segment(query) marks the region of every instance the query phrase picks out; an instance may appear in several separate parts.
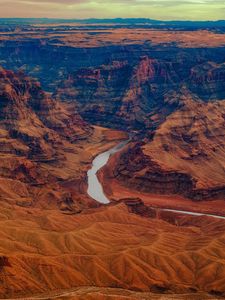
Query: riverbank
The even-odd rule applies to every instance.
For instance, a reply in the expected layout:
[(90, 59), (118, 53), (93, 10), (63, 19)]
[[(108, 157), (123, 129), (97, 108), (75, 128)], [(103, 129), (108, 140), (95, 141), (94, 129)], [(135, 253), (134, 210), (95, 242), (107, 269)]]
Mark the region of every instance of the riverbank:
[[(98, 175), (98, 179), (103, 189), (105, 196), (113, 201), (119, 201), (124, 198), (140, 198), (147, 206), (152, 207), (177, 211), (177, 213), (191, 214), (196, 215), (200, 214), (220, 216), (225, 218), (225, 204), (224, 200), (194, 201), (183, 197), (178, 195), (163, 195), (153, 194), (141, 192), (136, 190), (131, 187), (125, 187), (122, 182), (119, 181), (113, 176), (111, 171), (113, 167), (118, 159), (119, 152), (114, 154), (116, 155), (111, 156), (108, 161), (106, 165), (99, 170)], [(123, 150), (126, 151), (126, 146)]]
[(87, 192), (90, 197), (95, 200), (101, 203), (106, 204), (110, 203), (110, 199), (106, 197), (105, 192), (104, 194), (103, 188), (98, 178), (98, 171), (107, 164), (108, 161), (110, 157), (111, 156), (123, 149), (125, 146), (130, 140), (126, 140), (121, 142), (117, 145), (107, 151), (100, 154), (93, 160), (92, 167), (88, 172), (87, 174), (88, 178), (88, 188)]
[[(206, 217), (195, 217), (181, 214), (175, 218), (173, 212), (163, 213), (164, 219), (147, 217), (130, 212), (129, 208), (124, 202), (113, 202), (109, 205), (102, 205), (93, 200), (95, 207), (84, 208), (79, 213), (67, 214), (55, 208), (47, 209), (28, 207), (6, 206), (5, 202), (1, 200), (0, 231), (2, 237), (1, 254), (7, 264), (3, 265), (2, 277), (3, 284), (0, 288), (0, 298), (8, 299), (29, 297), (33, 300), (33, 295), (40, 295), (41, 299), (48, 295), (58, 295), (62, 298), (68, 296), (63, 293), (59, 295), (59, 291), (74, 289), (91, 286), (97, 290), (97, 296), (103, 287), (108, 288), (113, 287), (121, 294), (125, 294), (127, 290), (145, 293), (165, 294), (166, 299), (178, 294), (178, 299), (195, 299), (195, 295), (201, 295), (201, 299), (210, 299), (210, 293), (223, 295), (225, 267), (224, 258), (224, 227), (225, 221)], [(96, 146), (108, 147), (106, 137), (101, 137), (98, 130), (99, 135), (91, 138), (96, 140), (95, 149), (100, 150)], [(78, 193), (74, 197), (74, 203), (80, 203), (80, 197), (91, 198), (86, 195)], [(108, 138), (115, 146), (117, 134), (111, 139), (112, 132), (107, 132)], [(91, 165), (91, 154), (82, 166), (86, 168)], [(116, 191), (119, 199), (123, 197), (124, 192), (122, 189)], [(89, 154), (94, 153), (94, 145), (90, 145)], [(178, 217), (180, 221), (174, 225), (172, 221)], [(83, 299), (87, 298), (88, 293), (86, 289)], [(215, 254), (215, 244), (218, 248)]]
[(119, 201), (123, 198), (140, 198), (147, 206), (151, 207), (181, 211), (187, 211), (195, 213), (207, 214), (211, 214), (225, 217), (225, 203), (223, 200), (201, 201), (193, 201), (184, 197), (176, 195), (163, 195), (151, 194), (137, 191), (137, 190), (123, 186), (122, 183), (115, 179), (116, 178), (107, 177), (107, 171), (104, 169), (102, 169), (99, 175), (99, 179), (102, 185), (106, 195), (108, 197), (114, 201)]

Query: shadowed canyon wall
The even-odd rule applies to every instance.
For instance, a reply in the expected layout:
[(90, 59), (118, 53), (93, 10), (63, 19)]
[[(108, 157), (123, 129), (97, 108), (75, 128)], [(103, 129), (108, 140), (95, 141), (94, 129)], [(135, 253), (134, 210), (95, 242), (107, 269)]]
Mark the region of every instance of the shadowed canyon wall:
[[(138, 140), (143, 142), (141, 152), (158, 166), (158, 173), (151, 176), (151, 162), (148, 171), (143, 169), (139, 174), (133, 174), (133, 181), (143, 181), (146, 190), (162, 193), (182, 193), (196, 199), (224, 197), (224, 123), (225, 75), (224, 34), (205, 30), (188, 31), (182, 30), (173, 32), (168, 30), (124, 29), (114, 29), (109, 26), (103, 29), (89, 28), (62, 27), (57, 28), (44, 27), (40, 30), (36, 28), (26, 28), (28, 38), (24, 38), (23, 31), (13, 34), (13, 38), (0, 38), (0, 63), (8, 68), (21, 69), (41, 81), (45, 89), (52, 92), (55, 98), (75, 105), (74, 112), (78, 111), (83, 118), (90, 123), (108, 127), (138, 131)], [(122, 167), (116, 166), (116, 176), (127, 184), (131, 181), (121, 173)], [(58, 35), (54, 35), (54, 29)]]

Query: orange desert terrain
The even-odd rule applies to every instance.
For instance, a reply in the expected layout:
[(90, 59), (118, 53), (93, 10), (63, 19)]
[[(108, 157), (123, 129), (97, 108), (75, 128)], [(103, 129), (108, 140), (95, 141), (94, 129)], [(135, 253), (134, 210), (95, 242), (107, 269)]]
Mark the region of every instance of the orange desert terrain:
[[(225, 299), (225, 50), (225, 34), (223, 28), (203, 28), (196, 25), (192, 28), (138, 25), (92, 24), (65, 23), (9, 25), (4, 21), (0, 29), (0, 299), (127, 300), (139, 299), (186, 300)], [(127, 139), (127, 144), (111, 156), (96, 174), (109, 203), (103, 204), (91, 198), (88, 193), (88, 172), (93, 166), (93, 159)]]

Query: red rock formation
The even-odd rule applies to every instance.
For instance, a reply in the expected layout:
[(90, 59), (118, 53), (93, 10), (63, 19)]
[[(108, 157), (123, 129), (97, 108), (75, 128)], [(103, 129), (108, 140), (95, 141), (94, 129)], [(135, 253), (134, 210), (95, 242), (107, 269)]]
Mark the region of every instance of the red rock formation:
[[(92, 133), (92, 129), (82, 119), (77, 113), (74, 113), (74, 107), (53, 100), (49, 94), (43, 92), (39, 83), (21, 73), (15, 73), (1, 69), (0, 72), (0, 143), (1, 147), (0, 152), (0, 177), (2, 181), (3, 190), (3, 194), (10, 196), (10, 201), (23, 206), (32, 205), (37, 205), (38, 199), (37, 194), (42, 190), (55, 189), (57, 195), (55, 198), (55, 206), (65, 211), (66, 207), (71, 211), (79, 211), (74, 202), (73, 196), (64, 197), (66, 191), (58, 185), (59, 181), (54, 170), (60, 169), (66, 163), (68, 152), (77, 153), (73, 145), (81, 140), (86, 139)], [(14, 186), (26, 190), (26, 196), (16, 196), (14, 190)], [(46, 193), (46, 202), (48, 197)]]
[(140, 215), (143, 217), (152, 218), (156, 218), (157, 214), (156, 210), (152, 208), (145, 206), (143, 201), (141, 199), (137, 198), (128, 198), (126, 199), (121, 199), (121, 202), (124, 202), (128, 208), (129, 212)]
[(107, 169), (113, 168), (115, 162), (116, 166), (110, 174), (132, 188), (136, 187), (140, 191), (168, 194), (182, 194), (197, 200), (208, 199), (225, 198), (224, 167), (225, 163), (224, 159), (225, 155), (224, 132), (225, 132), (224, 121), (225, 110), (224, 101), (211, 102), (211, 103), (196, 102), (191, 99), (186, 99), (184, 105), (178, 110), (169, 116), (165, 122), (156, 130), (153, 139), (141, 145), (137, 144), (131, 145), (125, 152), (120, 155), (120, 161), (118, 158), (112, 158), (110, 164)]
[(190, 81), (188, 85), (191, 91), (198, 94), (204, 101), (215, 100), (225, 100), (224, 82), (225, 84), (225, 63), (219, 64), (210, 61), (196, 66), (191, 69)]
[[(108, 32), (100, 30), (101, 36), (77, 30), (60, 33), (54, 30), (58, 37), (53, 36), (52, 31), (44, 29), (45, 39), (40, 41), (40, 28), (31, 28), (32, 33), (1, 35), (0, 40), (13, 39), (12, 43), (3, 42), (0, 51), (1, 59), (14, 68), (23, 66), (49, 86), (55, 87), (66, 74), (73, 72), (58, 90), (58, 99), (77, 101), (77, 107), (53, 100), (51, 95), (44, 93), (36, 82), (23, 75), (1, 70), (0, 75), (0, 229), (1, 240), (0, 275), (0, 294), (2, 298), (28, 297), (41, 293), (43, 298), (54, 298), (53, 292), (84, 286), (80, 291), (75, 290), (68, 298), (75, 299), (78, 293), (83, 299), (128, 298), (175, 298), (174, 295), (162, 297), (161, 293), (186, 293), (176, 298), (206, 299), (224, 296), (225, 277), (224, 250), (224, 220), (160, 212), (148, 206), (149, 193), (145, 195), (145, 202), (138, 199), (123, 199), (122, 203), (96, 208), (96, 204), (82, 195), (83, 179), (93, 155), (100, 151), (94, 150), (99, 139), (103, 140), (101, 152), (105, 150), (113, 137), (104, 140), (104, 132), (100, 131), (86, 140), (92, 130), (76, 112), (77, 108), (90, 122), (138, 129), (137, 140), (110, 160), (106, 175), (130, 187), (130, 193), (141, 196), (140, 191), (163, 193), (181, 193), (196, 199), (224, 196), (224, 101), (216, 101), (224, 99), (223, 50), (224, 35), (206, 31), (191, 31), (115, 29)], [(202, 203), (195, 203), (184, 199), (175, 205), (195, 205), (195, 209), (209, 209), (206, 204), (200, 208)], [(128, 197), (129, 193), (120, 186), (117, 192), (119, 196)], [(224, 207), (222, 200), (211, 204), (217, 206), (216, 211)], [(174, 196), (160, 199), (168, 205)], [(197, 50), (192, 47), (222, 47)], [(67, 45), (80, 48), (63, 47)]]

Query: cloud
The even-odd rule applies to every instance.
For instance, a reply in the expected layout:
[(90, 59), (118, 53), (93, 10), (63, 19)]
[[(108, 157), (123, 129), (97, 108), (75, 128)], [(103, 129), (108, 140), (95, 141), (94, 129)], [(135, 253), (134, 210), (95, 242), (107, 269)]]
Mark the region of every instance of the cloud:
[(0, 17), (39, 17), (74, 18), (103, 18), (126, 17), (147, 17), (155, 19), (190, 19), (194, 20), (215, 19), (223, 19), (224, 17), (225, 4), (224, 0), (113, 0), (115, 1), (109, 0), (0, 0)]

